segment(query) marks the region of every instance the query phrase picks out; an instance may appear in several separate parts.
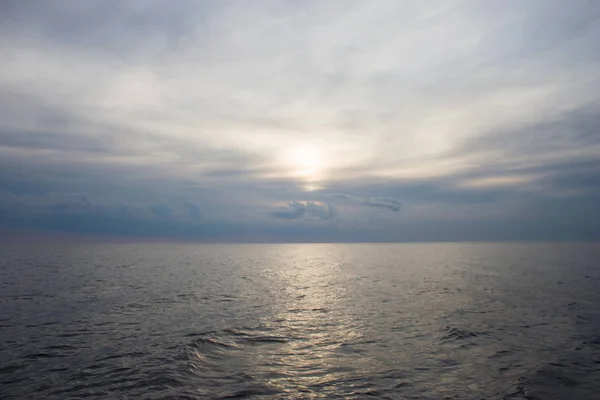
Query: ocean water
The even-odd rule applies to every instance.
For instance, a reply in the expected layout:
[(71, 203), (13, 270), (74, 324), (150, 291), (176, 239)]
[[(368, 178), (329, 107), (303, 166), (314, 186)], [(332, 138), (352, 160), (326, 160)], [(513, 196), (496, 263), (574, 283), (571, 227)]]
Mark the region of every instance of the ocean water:
[(383, 244), (163, 245), (115, 244), (0, 247), (0, 399), (78, 399), (87, 397), (113, 399), (213, 399), (237, 398), (278, 399), (344, 398), (425, 399), (600, 399), (600, 244), (556, 244), (480, 243), (476, 244)]

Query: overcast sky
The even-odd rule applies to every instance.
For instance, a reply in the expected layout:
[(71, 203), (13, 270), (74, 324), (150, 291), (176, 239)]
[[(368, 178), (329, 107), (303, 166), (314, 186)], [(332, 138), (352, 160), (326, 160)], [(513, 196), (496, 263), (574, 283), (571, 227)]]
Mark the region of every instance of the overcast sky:
[(87, 0), (5, 0), (0, 5), (0, 230), (4, 236), (16, 233), (63, 234), (79, 237), (117, 237), (208, 241), (600, 240), (600, 2), (593, 0), (438, 0), (301, 1)]

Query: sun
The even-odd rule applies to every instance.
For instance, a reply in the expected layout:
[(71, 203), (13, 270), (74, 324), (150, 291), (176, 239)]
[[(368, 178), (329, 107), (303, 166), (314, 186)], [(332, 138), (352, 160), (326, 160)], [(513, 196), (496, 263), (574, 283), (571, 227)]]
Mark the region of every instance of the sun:
[(293, 176), (299, 178), (305, 182), (304, 186), (306, 190), (316, 190), (318, 187), (317, 183), (322, 177), (324, 166), (324, 159), (322, 151), (315, 146), (307, 145), (301, 145), (292, 148), (284, 154), (284, 161)]
[(304, 177), (311, 177), (318, 174), (322, 167), (322, 158), (318, 149), (310, 146), (301, 146), (303, 147), (298, 147), (291, 150), (288, 155), (288, 160), (296, 175)]

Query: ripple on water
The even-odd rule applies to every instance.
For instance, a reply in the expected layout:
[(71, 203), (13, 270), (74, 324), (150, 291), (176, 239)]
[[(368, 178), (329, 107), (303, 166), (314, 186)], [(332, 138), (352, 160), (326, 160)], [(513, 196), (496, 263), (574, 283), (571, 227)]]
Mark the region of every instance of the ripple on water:
[(596, 400), (600, 391), (600, 296), (597, 289), (599, 252), (584, 246), (591, 259), (577, 246), (563, 253), (556, 246), (481, 244), (477, 245), (177, 246), (110, 246), (18, 251), (8, 249), (1, 254), (11, 262), (0, 261), (0, 396), (1, 400), (32, 399), (125, 398), (172, 399), (241, 398), (289, 399), (319, 398), (444, 399), (491, 399)]
[(486, 331), (474, 331), (447, 326), (443, 330), (444, 335), (441, 340), (445, 342), (454, 341), (458, 341), (486, 336), (490, 336), (490, 333)]

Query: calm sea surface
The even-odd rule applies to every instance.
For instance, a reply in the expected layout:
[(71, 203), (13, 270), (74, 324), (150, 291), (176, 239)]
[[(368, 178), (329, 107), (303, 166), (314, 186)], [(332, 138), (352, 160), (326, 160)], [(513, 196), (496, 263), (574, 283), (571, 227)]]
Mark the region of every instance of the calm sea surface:
[(350, 398), (419, 399), (600, 399), (600, 245), (596, 244), (317, 244), (263, 245), (97, 245), (0, 247), (0, 399), (136, 398), (159, 399), (265, 398), (270, 399)]

